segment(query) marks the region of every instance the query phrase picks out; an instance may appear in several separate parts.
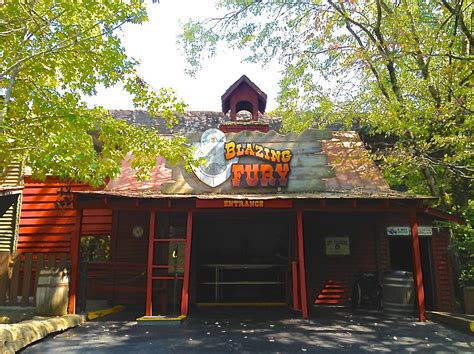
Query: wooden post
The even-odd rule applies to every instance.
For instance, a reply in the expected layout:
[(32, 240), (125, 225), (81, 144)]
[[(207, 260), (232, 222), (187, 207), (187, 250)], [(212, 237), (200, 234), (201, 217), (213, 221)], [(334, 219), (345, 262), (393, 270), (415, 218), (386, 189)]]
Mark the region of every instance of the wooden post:
[(184, 273), (183, 282), (182, 292), (181, 307), (181, 315), (188, 315), (189, 299), (189, 290), (190, 268), (191, 253), (192, 241), (192, 237), (193, 215), (191, 209), (187, 214), (186, 236), (185, 255)]
[(1, 251), (0, 254), (0, 306), (4, 306), (6, 303), (6, 294), (8, 286), (9, 278), (9, 268), (10, 256), (10, 252), (6, 251)]
[[(83, 210), (78, 208), (76, 215), (75, 222), (75, 228), (71, 238), (71, 249), (70, 253), (71, 265), (71, 275), (69, 297), (69, 302), (68, 311), (71, 315), (76, 313), (77, 289), (78, 271), (79, 263), (80, 241), (81, 230), (82, 222), (82, 216)], [(49, 254), (48, 259), (55, 255)], [(38, 276), (39, 272), (38, 270), (38, 274), (35, 276)]]
[(155, 225), (156, 211), (150, 211), (149, 234), (148, 247), (147, 270), (147, 278), (146, 299), (146, 303), (145, 316), (152, 316), (152, 311), (153, 283), (153, 275), (154, 253), (155, 231)]
[(416, 290), (416, 294), (418, 309), (418, 315), (419, 321), (424, 322), (426, 321), (425, 308), (425, 297), (423, 283), (423, 279), (421, 259), (420, 246), (418, 231), (418, 225), (417, 216), (415, 211), (411, 211), (410, 215), (411, 231), (411, 241), (413, 260), (414, 278)]
[(18, 293), (19, 281), (20, 271), (21, 259), (21, 255), (22, 254), (17, 251), (14, 255), (13, 260), (14, 260), (12, 272), (10, 280), (9, 293), (9, 305), (12, 306), (16, 306), (18, 303), (17, 299)]
[(292, 288), (293, 306), (293, 310), (298, 311), (296, 310), (301, 310), (300, 306), (298, 290), (298, 280), (297, 261), (293, 261), (291, 262), (292, 268)]
[(25, 256), (25, 261), (23, 267), (23, 275), (22, 292), (21, 305), (23, 306), (27, 306), (29, 305), (30, 283), (31, 285), (32, 263), (32, 253), (26, 253)]
[(300, 287), (301, 304), (302, 314), (302, 318), (307, 319), (308, 317), (307, 291), (306, 286), (305, 268), (304, 249), (304, 229), (302, 209), (298, 209), (297, 214), (297, 232), (298, 254), (299, 275)]

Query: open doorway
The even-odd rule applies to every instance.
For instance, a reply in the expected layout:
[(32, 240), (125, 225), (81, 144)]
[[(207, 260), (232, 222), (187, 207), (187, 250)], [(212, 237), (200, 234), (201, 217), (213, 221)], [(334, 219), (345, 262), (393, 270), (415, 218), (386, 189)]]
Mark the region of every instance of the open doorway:
[(290, 278), (289, 273), (289, 257), (292, 247), (290, 233), (290, 216), (284, 213), (254, 213), (247, 212), (236, 214), (203, 214), (196, 217), (193, 231), (193, 246), (191, 280), (191, 301), (201, 305), (267, 305), (276, 304), (284, 305), (288, 303)]
[[(424, 291), (425, 293), (425, 300), (426, 310), (434, 310), (435, 295), (432, 268), (432, 260), (431, 239), (427, 237), (420, 237), (420, 246), (422, 269)], [(413, 272), (413, 264), (411, 244), (411, 239), (408, 237), (390, 237), (390, 250), (391, 270), (400, 270)]]

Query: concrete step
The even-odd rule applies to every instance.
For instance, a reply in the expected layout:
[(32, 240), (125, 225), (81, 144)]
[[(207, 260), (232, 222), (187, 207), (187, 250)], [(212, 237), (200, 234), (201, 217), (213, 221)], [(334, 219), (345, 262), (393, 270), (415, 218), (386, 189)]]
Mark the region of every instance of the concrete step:
[(474, 315), (456, 314), (445, 312), (431, 311), (427, 311), (426, 315), (429, 320), (447, 325), (462, 331), (467, 332), (474, 335)]

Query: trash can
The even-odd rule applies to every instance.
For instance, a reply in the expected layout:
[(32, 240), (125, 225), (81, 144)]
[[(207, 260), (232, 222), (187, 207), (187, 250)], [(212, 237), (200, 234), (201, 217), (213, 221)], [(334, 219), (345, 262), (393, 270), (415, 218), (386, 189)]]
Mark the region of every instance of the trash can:
[(36, 293), (36, 314), (43, 316), (58, 316), (67, 314), (69, 291), (69, 277), (66, 269), (54, 268), (45, 268), (40, 271), (37, 284)]
[(415, 296), (413, 275), (411, 272), (394, 270), (396, 271), (384, 272), (383, 285), (383, 309), (385, 313), (395, 316), (402, 316), (409, 317), (414, 316), (415, 305)]

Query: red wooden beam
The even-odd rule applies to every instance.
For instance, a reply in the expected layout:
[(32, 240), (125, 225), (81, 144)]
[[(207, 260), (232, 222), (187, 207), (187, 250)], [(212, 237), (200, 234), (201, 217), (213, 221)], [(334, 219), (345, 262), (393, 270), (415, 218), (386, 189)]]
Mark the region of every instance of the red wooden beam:
[(292, 267), (292, 285), (293, 305), (293, 310), (298, 311), (296, 310), (301, 310), (299, 299), (298, 288), (298, 275), (297, 266), (298, 266), (296, 261), (292, 261), (291, 263)]
[(184, 275), (182, 291), (181, 308), (181, 315), (188, 315), (189, 299), (189, 291), (190, 269), (192, 237), (193, 215), (192, 211), (188, 211), (187, 215), (186, 236)]
[(418, 231), (418, 223), (417, 219), (416, 212), (412, 211), (410, 214), (411, 232), (411, 240), (413, 260), (414, 278), (415, 283), (416, 293), (418, 308), (418, 315), (419, 321), (424, 322), (426, 321), (425, 306), (425, 297), (423, 283), (422, 267), (421, 260), (420, 245)]
[(79, 209), (76, 214), (75, 225), (74, 232), (72, 233), (70, 250), (71, 268), (71, 276), (69, 298), (68, 312), (71, 314), (76, 314), (77, 290), (78, 271), (79, 263), (80, 241), (81, 228), (82, 222), (82, 209)]
[(155, 227), (155, 222), (156, 212), (150, 212), (149, 232), (148, 247), (147, 270), (147, 276), (146, 299), (146, 303), (145, 316), (152, 316), (152, 308), (153, 286), (153, 273), (154, 249)]
[(297, 212), (297, 233), (298, 255), (299, 274), (300, 286), (301, 303), (302, 315), (304, 319), (308, 319), (307, 289), (306, 288), (305, 265), (304, 252), (304, 243), (303, 216), (302, 211), (300, 208)]

